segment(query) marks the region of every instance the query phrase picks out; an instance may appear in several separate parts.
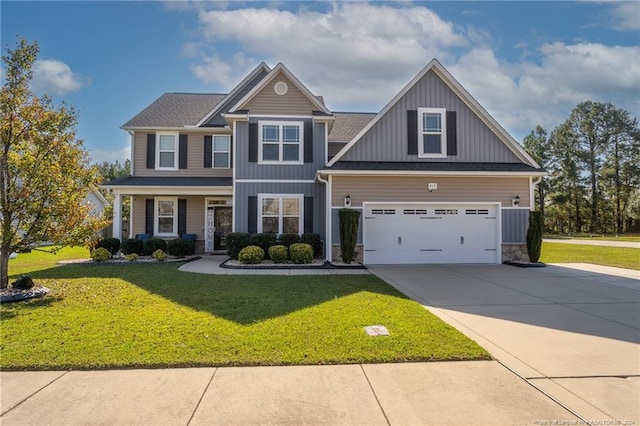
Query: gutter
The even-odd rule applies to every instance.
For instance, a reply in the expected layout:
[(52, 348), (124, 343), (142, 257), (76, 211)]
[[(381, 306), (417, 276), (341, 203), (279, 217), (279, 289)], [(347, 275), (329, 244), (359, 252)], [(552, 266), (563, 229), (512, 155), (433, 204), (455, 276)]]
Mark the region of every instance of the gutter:
[(325, 251), (325, 260), (331, 261), (332, 243), (332, 227), (331, 202), (331, 189), (329, 180), (324, 179), (320, 173), (321, 172), (317, 172), (316, 179), (320, 182), (325, 184)]

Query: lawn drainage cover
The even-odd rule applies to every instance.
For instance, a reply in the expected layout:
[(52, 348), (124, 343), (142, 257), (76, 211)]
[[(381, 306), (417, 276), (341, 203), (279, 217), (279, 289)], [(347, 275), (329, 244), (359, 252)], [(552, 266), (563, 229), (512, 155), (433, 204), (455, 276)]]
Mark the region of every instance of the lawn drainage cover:
[(372, 326), (368, 326), (364, 327), (364, 328), (366, 332), (369, 336), (387, 336), (390, 334), (389, 333), (385, 326), (381, 325), (374, 325)]

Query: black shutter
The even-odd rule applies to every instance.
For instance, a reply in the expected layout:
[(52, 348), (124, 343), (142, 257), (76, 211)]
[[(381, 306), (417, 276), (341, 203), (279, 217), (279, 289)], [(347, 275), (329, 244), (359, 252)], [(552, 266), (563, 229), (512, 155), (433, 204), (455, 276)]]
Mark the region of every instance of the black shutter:
[(418, 115), (417, 110), (407, 110), (407, 126), (408, 148), (408, 155), (418, 155)]
[(146, 199), (146, 203), (145, 224), (145, 233), (153, 236), (154, 226), (154, 199)]
[(187, 199), (178, 199), (178, 234), (182, 235), (187, 233), (186, 232), (187, 207)]
[(188, 146), (188, 135), (184, 134), (179, 134), (179, 169), (187, 169)]
[(313, 197), (304, 197), (304, 233), (313, 233)]
[(457, 155), (457, 136), (456, 115), (456, 111), (447, 111), (446, 114), (447, 148), (447, 155), (453, 156)]
[(304, 163), (313, 163), (313, 122), (309, 120), (304, 122)]
[(248, 233), (253, 234), (257, 233), (257, 219), (258, 221), (257, 214), (257, 196), (248, 196), (248, 220), (247, 227)]
[(212, 166), (212, 136), (204, 136), (204, 168), (211, 168)]
[(249, 123), (249, 147), (248, 162), (258, 162), (258, 123)]
[(155, 168), (155, 160), (156, 148), (155, 150), (156, 142), (156, 137), (155, 133), (147, 134), (147, 163), (146, 168), (153, 169)]

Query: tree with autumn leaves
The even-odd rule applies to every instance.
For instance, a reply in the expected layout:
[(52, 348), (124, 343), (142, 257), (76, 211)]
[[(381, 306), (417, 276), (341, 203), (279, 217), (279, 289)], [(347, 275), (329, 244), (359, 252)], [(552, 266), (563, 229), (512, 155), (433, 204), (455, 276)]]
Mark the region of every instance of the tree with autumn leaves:
[(0, 288), (8, 287), (8, 259), (12, 252), (37, 245), (43, 242), (51, 242), (64, 245), (89, 245), (94, 239), (97, 231), (109, 223), (104, 217), (95, 217), (90, 214), (91, 206), (83, 201), (90, 187), (97, 187), (100, 183), (100, 178), (95, 167), (90, 167), (88, 154), (83, 147), (82, 141), (76, 139), (77, 112), (65, 103), (58, 106), (47, 96), (38, 97), (28, 88), (32, 77), (32, 67), (39, 51), (38, 44), (19, 39), (16, 49), (5, 48), (7, 54), (2, 57), (4, 79), (0, 95), (1, 126), (0, 179)]

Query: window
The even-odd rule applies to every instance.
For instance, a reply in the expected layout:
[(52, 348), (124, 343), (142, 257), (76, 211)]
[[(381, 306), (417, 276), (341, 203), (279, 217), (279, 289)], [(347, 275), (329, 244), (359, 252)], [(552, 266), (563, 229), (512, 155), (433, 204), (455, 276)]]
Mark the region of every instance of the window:
[(446, 149), (446, 109), (440, 108), (418, 108), (418, 115), (419, 157), (426, 158), (444, 158), (447, 156)]
[(173, 236), (177, 235), (177, 198), (173, 197), (157, 197), (155, 200), (155, 212), (154, 235), (161, 236)]
[(283, 122), (261, 121), (259, 124), (259, 163), (280, 163), (303, 164), (303, 122)]
[(296, 195), (258, 194), (259, 213), (258, 224), (258, 233), (275, 233), (279, 234), (286, 233), (295, 233), (300, 234), (302, 230), (303, 206), (304, 195)]
[(174, 170), (178, 169), (178, 133), (157, 133), (156, 154), (156, 169), (161, 169)]
[(214, 168), (230, 168), (230, 136), (226, 135), (217, 135), (213, 136), (213, 140), (212, 155), (213, 155), (212, 164)]

